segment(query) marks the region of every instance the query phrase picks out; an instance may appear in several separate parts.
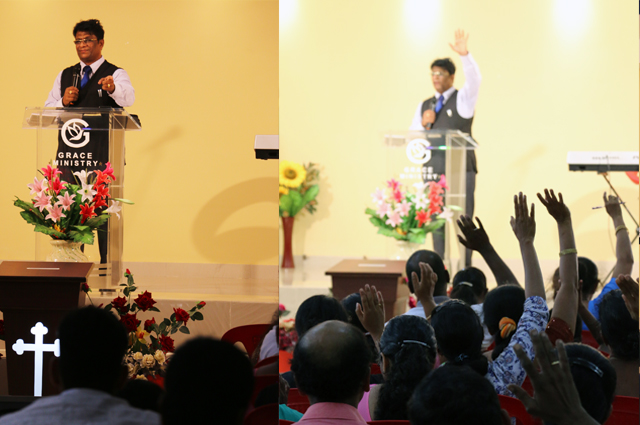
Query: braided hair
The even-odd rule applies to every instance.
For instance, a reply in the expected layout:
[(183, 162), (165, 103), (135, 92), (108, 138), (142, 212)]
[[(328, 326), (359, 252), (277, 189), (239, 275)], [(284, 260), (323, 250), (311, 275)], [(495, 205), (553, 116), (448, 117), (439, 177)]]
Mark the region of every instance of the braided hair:
[(385, 382), (381, 387), (374, 414), (375, 420), (408, 420), (407, 402), (418, 384), (433, 368), (436, 355), (436, 341), (434, 332), (428, 321), (421, 317), (409, 315), (402, 315), (393, 318), (388, 322), (380, 341), (380, 351), (390, 362), (391, 366), (385, 374)]

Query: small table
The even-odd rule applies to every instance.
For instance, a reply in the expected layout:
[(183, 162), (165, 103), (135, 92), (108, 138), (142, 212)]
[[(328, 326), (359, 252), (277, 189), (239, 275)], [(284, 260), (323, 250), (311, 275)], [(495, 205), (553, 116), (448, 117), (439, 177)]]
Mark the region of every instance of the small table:
[(332, 293), (335, 298), (342, 299), (351, 294), (357, 292), (367, 284), (374, 286), (382, 293), (385, 309), (385, 321), (405, 312), (410, 291), (404, 281), (405, 261), (391, 260), (366, 260), (350, 259), (344, 260), (325, 272), (326, 275), (330, 275), (332, 279)]
[[(19, 338), (31, 343), (34, 337), (29, 330), (38, 322), (42, 322), (49, 332), (44, 336), (44, 343), (50, 344), (54, 342), (59, 323), (67, 313), (83, 305), (86, 295), (81, 289), (81, 283), (86, 282), (94, 263), (39, 262), (27, 262), (5, 261), (0, 264), (0, 309), (3, 313), (5, 324), (5, 340), (6, 344), (8, 389), (10, 395), (34, 396), (34, 353), (26, 352), (20, 356), (12, 350), (12, 346)], [(43, 354), (43, 395), (51, 395), (58, 392), (50, 378), (49, 360), (53, 357), (53, 353), (48, 352)]]

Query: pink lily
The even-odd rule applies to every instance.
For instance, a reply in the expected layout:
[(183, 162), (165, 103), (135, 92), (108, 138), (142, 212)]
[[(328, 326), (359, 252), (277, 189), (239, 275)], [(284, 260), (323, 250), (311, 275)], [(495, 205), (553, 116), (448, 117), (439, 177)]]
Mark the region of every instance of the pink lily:
[(62, 213), (62, 208), (57, 205), (52, 206), (54, 207), (50, 207), (50, 213), (44, 218), (47, 219), (51, 219), (55, 222), (56, 222), (62, 217), (66, 217), (66, 215)]
[(395, 227), (402, 223), (402, 219), (398, 213), (396, 212), (392, 212), (389, 216), (388, 220), (386, 220), (385, 224), (392, 225), (390, 226)]
[(397, 204), (395, 210), (400, 216), (401, 217), (407, 216), (408, 215), (411, 208), (411, 203), (409, 203), (405, 200), (403, 200), (402, 203)]
[(54, 179), (57, 174), (62, 174), (62, 172), (57, 168), (52, 168), (51, 165), (47, 165), (47, 167), (43, 168), (41, 168), (42, 171), (44, 176), (50, 181)]
[(107, 161), (105, 171), (104, 169), (103, 173), (108, 176), (113, 180), (111, 181), (115, 181), (116, 179), (113, 173), (114, 171), (112, 167), (111, 166), (110, 162), (108, 162)]
[(393, 190), (391, 191), (394, 191), (398, 190), (400, 183), (394, 179), (390, 179), (392, 180), (387, 181), (387, 186)]
[(36, 202), (34, 206), (39, 208), (41, 213), (46, 207), (47, 209), (50, 205), (50, 201), (52, 197), (53, 196), (49, 196), (43, 191), (35, 198)]
[(390, 204), (386, 203), (382, 202), (384, 203), (379, 204), (378, 210), (376, 211), (377, 215), (381, 218), (383, 217), (391, 211), (391, 207)]
[(74, 196), (70, 196), (69, 192), (65, 192), (64, 196), (60, 197), (58, 201), (55, 205), (59, 205), (61, 206), (63, 210), (68, 210), (70, 209), (70, 205), (74, 203), (74, 198), (78, 195), (76, 194), (72, 195)]
[(384, 191), (378, 188), (376, 188), (375, 192), (371, 194), (373, 202), (377, 204), (381, 204), (385, 200), (385, 196)]
[(37, 194), (35, 195), (40, 196), (41, 193), (48, 188), (48, 183), (46, 178), (42, 179), (42, 181), (39, 181), (36, 176), (35, 178), (34, 176), (34, 183), (30, 184), (27, 185), (30, 190), (30, 194), (32, 195)]

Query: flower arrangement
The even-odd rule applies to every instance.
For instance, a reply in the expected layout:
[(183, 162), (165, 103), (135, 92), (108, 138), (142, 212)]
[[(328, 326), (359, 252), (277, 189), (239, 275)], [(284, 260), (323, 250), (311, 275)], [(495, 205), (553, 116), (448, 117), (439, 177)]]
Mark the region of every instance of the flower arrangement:
[(319, 189), (317, 182), (319, 178), (319, 170), (316, 164), (310, 163), (303, 165), (290, 161), (282, 160), (279, 164), (279, 213), (280, 217), (293, 217), (305, 208), (310, 214), (315, 212), (317, 203), (316, 199)]
[(401, 183), (393, 179), (387, 181), (387, 191), (377, 188), (372, 195), (373, 201), (376, 205), (376, 209), (367, 208), (365, 213), (370, 216), (369, 221), (378, 228), (378, 233), (399, 240), (422, 244), (425, 240), (427, 234), (441, 228), (453, 214), (451, 210), (460, 208), (455, 206), (443, 207), (443, 200), (444, 190), (447, 189), (445, 176), (443, 174), (438, 182), (432, 181), (425, 183), (414, 183), (415, 191), (411, 192), (403, 187)]
[(294, 348), (298, 341), (298, 337), (297, 332), (295, 329), (295, 321), (294, 317), (289, 319), (281, 320), (279, 323), (279, 349), (282, 350), (292, 352)]
[[(137, 318), (137, 313), (149, 311), (159, 312), (159, 308), (153, 307), (156, 302), (148, 291), (141, 293), (132, 301), (131, 294), (137, 290), (133, 276), (127, 268), (124, 275), (128, 281), (120, 285), (124, 287), (122, 296), (118, 296), (110, 303), (104, 307), (107, 311), (114, 310), (119, 316), (129, 335), (129, 348), (125, 356), (125, 363), (129, 370), (129, 379), (146, 379), (158, 382), (163, 380), (165, 372), (168, 354), (174, 351), (174, 340), (169, 336), (179, 332), (190, 334), (187, 324), (189, 320), (197, 321), (205, 319), (200, 311), (206, 304), (203, 300), (188, 311), (178, 308), (174, 308), (174, 313), (157, 324), (155, 317), (142, 323)], [(90, 292), (89, 287), (83, 285), (83, 291)]]
[[(94, 231), (108, 220), (110, 214), (114, 214), (120, 219), (121, 202), (132, 204), (132, 202), (124, 199), (112, 198), (109, 193), (109, 184), (116, 179), (108, 162), (104, 171), (97, 170), (88, 172), (85, 170), (73, 173), (76, 177), (78, 185), (60, 180), (61, 171), (48, 165), (40, 170), (43, 179), (34, 178), (33, 183), (26, 185), (30, 190), (31, 202), (26, 202), (17, 197), (13, 204), (22, 209), (20, 214), (25, 221), (35, 226), (34, 231), (49, 235), (54, 239), (93, 244), (94, 238)], [(109, 198), (111, 203), (109, 207), (101, 211), (99, 215), (96, 211), (106, 206)]]

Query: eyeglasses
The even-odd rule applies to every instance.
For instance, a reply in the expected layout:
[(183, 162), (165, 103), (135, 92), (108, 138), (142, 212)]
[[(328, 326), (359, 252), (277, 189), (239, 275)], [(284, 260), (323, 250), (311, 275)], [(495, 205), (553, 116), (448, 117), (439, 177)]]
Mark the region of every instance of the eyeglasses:
[(77, 45), (88, 44), (92, 43), (97, 41), (97, 39), (84, 39), (82, 40), (74, 40), (74, 43), (77, 47)]
[(431, 76), (436, 77), (445, 77), (449, 75), (448, 73), (443, 73), (438, 71), (436, 72), (431, 72)]

